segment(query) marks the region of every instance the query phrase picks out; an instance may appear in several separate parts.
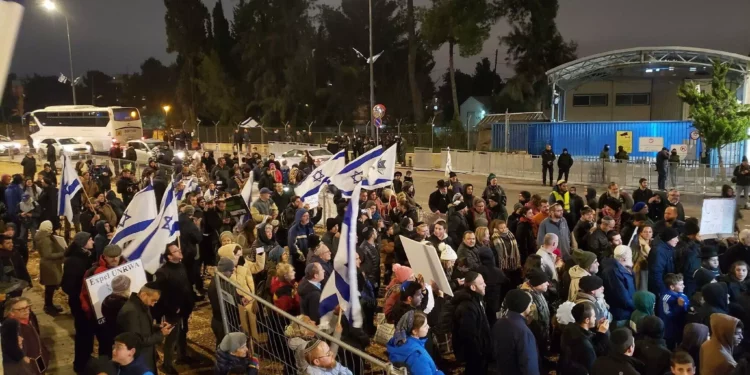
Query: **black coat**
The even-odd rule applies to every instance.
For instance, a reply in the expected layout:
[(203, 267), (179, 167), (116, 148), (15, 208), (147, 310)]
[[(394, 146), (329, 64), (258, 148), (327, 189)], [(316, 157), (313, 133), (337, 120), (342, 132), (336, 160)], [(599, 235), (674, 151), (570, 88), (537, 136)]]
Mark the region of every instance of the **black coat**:
[(452, 210), (449, 213), (447, 223), (448, 221), (448, 234), (451, 238), (454, 244), (461, 244), (464, 232), (469, 230), (469, 226), (466, 217), (459, 212)]
[(198, 244), (202, 241), (203, 237), (201, 230), (197, 226), (190, 217), (184, 214), (179, 214), (180, 238), (180, 243), (183, 254), (186, 259), (194, 260), (198, 252)]
[(541, 156), (543, 166), (552, 166), (552, 161), (553, 163), (556, 158), (556, 156), (553, 151), (545, 149), (542, 153)]
[(534, 254), (537, 250), (536, 241), (536, 237), (533, 232), (533, 224), (529, 221), (522, 218), (518, 223), (516, 231), (514, 234), (518, 245), (520, 255), (524, 261), (529, 255)]
[(568, 153), (564, 152), (559, 156), (557, 164), (560, 170), (569, 170), (572, 166), (574, 162), (571, 155)]
[(313, 284), (305, 278), (304, 278), (299, 285), (298, 289), (298, 293), (300, 297), (300, 305), (302, 314), (306, 315), (312, 319), (316, 324), (320, 324), (320, 317), (319, 308), (321, 292), (321, 289)]
[(104, 320), (98, 327), (98, 335), (100, 347), (108, 348), (113, 345), (117, 330), (117, 316), (119, 312), (128, 300), (128, 297), (116, 294), (111, 294), (102, 301), (101, 312)]
[(526, 323), (526, 319), (518, 313), (509, 311), (505, 317), (497, 321), (492, 329), (493, 347), (493, 352), (497, 363), (501, 364), (500, 369), (500, 375), (535, 375), (540, 374), (539, 369), (539, 357), (537, 349), (536, 339)]
[[(593, 375), (609, 375), (613, 374), (624, 375), (642, 375), (647, 373), (644, 363), (635, 358), (622, 354), (610, 352), (608, 355), (597, 358), (593, 365), (590, 374)], [(663, 372), (658, 375), (665, 374)]]
[[(141, 348), (141, 355), (146, 365), (152, 372), (156, 373), (157, 369), (156, 362), (158, 355), (156, 352), (156, 346), (162, 342), (164, 338), (160, 330), (159, 326), (154, 324), (154, 320), (148, 307), (141, 300), (136, 293), (132, 293), (130, 297), (118, 314), (117, 319), (117, 334), (125, 332), (133, 332), (138, 334), (142, 337)], [(162, 293), (162, 298), (169, 293)]]
[(644, 338), (644, 339), (635, 341), (635, 351), (633, 357), (642, 362), (645, 366), (644, 371), (641, 371), (641, 375), (662, 375), (669, 370), (671, 353), (669, 349), (667, 349), (665, 341), (662, 339)]
[(571, 323), (566, 326), (562, 334), (561, 341), (561, 352), (558, 364), (559, 368), (559, 374), (566, 375), (587, 374), (592, 368), (597, 356), (604, 355), (608, 349), (608, 335), (584, 329), (575, 323)]
[(438, 211), (443, 214), (447, 213), (448, 209), (448, 205), (450, 202), (450, 197), (446, 194), (442, 195), (438, 189), (430, 194), (428, 202), (429, 207), (432, 212)]
[(83, 278), (87, 270), (92, 267), (92, 261), (90, 253), (84, 250), (73, 242), (69, 247), (65, 254), (65, 259), (63, 267), (63, 273), (61, 285), (62, 290), (69, 296), (69, 304), (74, 313), (81, 310), (81, 303), (79, 298), (84, 281)]
[(26, 177), (34, 178), (36, 174), (37, 170), (36, 159), (32, 157), (30, 159), (27, 155), (21, 162), (21, 164), (23, 167), (23, 175)]
[(54, 164), (57, 159), (57, 157), (55, 149), (53, 145), (48, 143), (46, 157), (48, 163), (52, 165), (54, 165)]
[(194, 307), (193, 293), (189, 279), (184, 264), (180, 263), (174, 263), (167, 261), (157, 271), (154, 276), (161, 292), (161, 297), (159, 301), (153, 308), (154, 317), (158, 320), (163, 316), (172, 324), (175, 324), (179, 316), (188, 316)]
[(456, 292), (450, 303), (456, 305), (452, 317), (453, 324), (452, 329), (452, 339), (453, 349), (457, 359), (466, 362), (473, 361), (480, 362), (485, 361), (492, 356), (492, 343), (490, 335), (490, 329), (485, 310), (481, 304), (482, 296), (465, 288)]
[(596, 254), (600, 262), (609, 253), (610, 249), (610, 244), (607, 238), (607, 234), (602, 230), (598, 227), (591, 233), (587, 237), (586, 250), (595, 254)]

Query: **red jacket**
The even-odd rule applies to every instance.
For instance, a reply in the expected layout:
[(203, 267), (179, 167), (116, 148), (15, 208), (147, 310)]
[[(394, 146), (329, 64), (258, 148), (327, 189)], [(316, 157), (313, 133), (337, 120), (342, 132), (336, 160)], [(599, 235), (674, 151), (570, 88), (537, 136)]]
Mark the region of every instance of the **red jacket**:
[(298, 315), (300, 312), (300, 298), (297, 292), (297, 286), (285, 281), (283, 281), (277, 277), (272, 277), (270, 290), (273, 296), (273, 302), (275, 306), (292, 315)]
[[(103, 255), (102, 255), (95, 266), (85, 272), (83, 282), (84, 284), (81, 290), (80, 297), (81, 305), (82, 309), (86, 315), (90, 319), (96, 319), (95, 314), (91, 304), (90, 296), (86, 284), (86, 279), (94, 275), (107, 271), (110, 268), (107, 265)], [(123, 257), (120, 257), (120, 261), (118, 265), (121, 265), (127, 262), (127, 259)]]

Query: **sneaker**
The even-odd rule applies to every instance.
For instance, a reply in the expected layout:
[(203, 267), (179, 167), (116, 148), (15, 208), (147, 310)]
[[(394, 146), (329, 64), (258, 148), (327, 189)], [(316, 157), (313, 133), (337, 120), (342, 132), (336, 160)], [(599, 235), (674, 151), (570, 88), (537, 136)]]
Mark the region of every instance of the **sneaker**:
[(45, 306), (44, 308), (44, 312), (50, 315), (54, 315), (52, 316), (58, 315), (61, 311), (56, 309), (55, 306)]

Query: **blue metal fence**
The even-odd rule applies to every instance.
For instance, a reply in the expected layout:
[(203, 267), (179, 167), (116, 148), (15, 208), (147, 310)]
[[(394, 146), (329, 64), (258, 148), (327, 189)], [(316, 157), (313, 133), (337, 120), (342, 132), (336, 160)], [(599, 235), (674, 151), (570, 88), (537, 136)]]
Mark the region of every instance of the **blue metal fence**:
[[(610, 155), (614, 156), (617, 151), (616, 143), (617, 133), (621, 131), (631, 131), (633, 144), (631, 158), (645, 157), (650, 158), (655, 156), (655, 152), (644, 152), (638, 151), (638, 142), (641, 137), (662, 137), (666, 148), (678, 144), (687, 144), (691, 133), (694, 129), (691, 121), (640, 121), (638, 122), (598, 122), (526, 123), (510, 124), (508, 145), (510, 151), (522, 151), (534, 155), (540, 154), (546, 144), (550, 144), (556, 154), (560, 154), (563, 148), (567, 148), (570, 154), (580, 157), (598, 157), (605, 143), (610, 145)], [(726, 146), (722, 151), (725, 163), (736, 163), (740, 161), (746, 150), (745, 141)], [(495, 123), (492, 129), (492, 150), (505, 151), (506, 133), (504, 123)], [(693, 158), (700, 161), (701, 143), (698, 139), (694, 152)], [(715, 152), (711, 156), (711, 164), (717, 163), (718, 159)]]

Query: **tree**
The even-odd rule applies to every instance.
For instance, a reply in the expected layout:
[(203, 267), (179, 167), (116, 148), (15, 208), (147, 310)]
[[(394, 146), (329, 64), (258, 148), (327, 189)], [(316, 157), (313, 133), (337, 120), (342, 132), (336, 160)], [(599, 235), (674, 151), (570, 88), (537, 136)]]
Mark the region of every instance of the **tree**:
[(422, 32), (428, 44), (435, 50), (447, 42), (449, 55), (449, 69), (454, 109), (453, 118), (457, 119), (459, 111), (459, 102), (456, 89), (454, 60), (454, 47), (458, 46), (460, 56), (467, 57), (475, 55), (481, 51), (484, 41), (489, 38), (489, 33), (495, 17), (495, 12), (492, 6), (485, 0), (433, 0), (433, 6), (426, 12), (422, 26)]
[(738, 102), (734, 90), (728, 86), (726, 77), (729, 70), (728, 65), (716, 61), (713, 65), (713, 72), (710, 90), (698, 90), (695, 82), (688, 82), (679, 87), (678, 96), (690, 106), (690, 116), (693, 120), (693, 125), (697, 129), (706, 150), (717, 150), (719, 166), (723, 172), (723, 158), (721, 151), (726, 145), (748, 139), (747, 130), (750, 126), (750, 106)]
[(471, 76), (459, 70), (455, 70), (452, 80), (450, 71), (446, 71), (443, 75), (442, 79), (443, 83), (438, 89), (437, 93), (440, 106), (444, 111), (443, 118), (448, 121), (452, 120), (459, 119), (459, 112), (455, 112), (458, 106), (454, 105), (457, 102), (462, 103), (472, 95), (473, 80)]
[(221, 59), (218, 51), (214, 50), (210, 54), (204, 55), (198, 68), (198, 77), (196, 81), (197, 88), (204, 99), (203, 105), (205, 114), (209, 117), (217, 120), (225, 124), (234, 124), (242, 121), (244, 112), (241, 103), (236, 96), (234, 88), (223, 68)]
[(232, 79), (236, 79), (238, 72), (232, 56), (232, 51), (236, 43), (230, 31), (230, 25), (225, 17), (223, 8), (222, 1), (218, 0), (215, 5), (212, 11), (213, 35), (213, 47), (216, 51), (223, 67), (223, 69)]
[(558, 0), (500, 0), (498, 6), (500, 15), (508, 19), (512, 27), (512, 31), (507, 35), (500, 38), (500, 44), (508, 46), (506, 62), (514, 67), (515, 76), (508, 80), (506, 89), (513, 99), (521, 101), (530, 101), (541, 104), (541, 97), (550, 90), (546, 78), (546, 72), (550, 69), (575, 59), (577, 47), (576, 42), (565, 42), (558, 30), (555, 21), (559, 7)]
[(502, 87), (502, 79), (492, 68), (489, 59), (485, 57), (480, 60), (476, 65), (474, 74), (472, 77), (472, 83), (471, 96), (492, 96), (498, 93)]
[(408, 72), (409, 84), (411, 95), (414, 119), (417, 124), (422, 124), (424, 121), (424, 111), (422, 98), (417, 81), (416, 74), (417, 44), (418, 44), (415, 28), (414, 0), (407, 0), (407, 7), (406, 24), (408, 40)]

